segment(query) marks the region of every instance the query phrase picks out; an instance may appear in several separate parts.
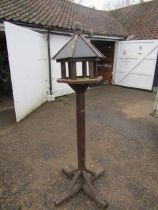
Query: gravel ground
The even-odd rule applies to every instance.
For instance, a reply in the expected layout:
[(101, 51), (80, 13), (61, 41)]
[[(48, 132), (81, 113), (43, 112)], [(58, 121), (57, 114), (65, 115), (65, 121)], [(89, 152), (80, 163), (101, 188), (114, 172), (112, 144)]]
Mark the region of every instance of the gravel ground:
[[(158, 210), (158, 119), (153, 118), (149, 115), (152, 111), (154, 98), (154, 94), (149, 92), (113, 86), (105, 86), (89, 90), (86, 95), (86, 117), (87, 159), (87, 165), (92, 168), (97, 165), (105, 167), (105, 175), (96, 182), (96, 188), (104, 197), (109, 203), (108, 210)], [(14, 111), (12, 108), (12, 102), (7, 99), (0, 101), (0, 210), (62, 210), (100, 210), (101, 208), (92, 201), (85, 194), (80, 193), (75, 196), (69, 201), (57, 208), (53, 205), (53, 198), (68, 186), (70, 182), (62, 175), (61, 170), (62, 166), (69, 164), (76, 164), (76, 138), (75, 97), (73, 94), (68, 96), (62, 97), (53, 102), (46, 103), (39, 108), (20, 123), (15, 123)]]

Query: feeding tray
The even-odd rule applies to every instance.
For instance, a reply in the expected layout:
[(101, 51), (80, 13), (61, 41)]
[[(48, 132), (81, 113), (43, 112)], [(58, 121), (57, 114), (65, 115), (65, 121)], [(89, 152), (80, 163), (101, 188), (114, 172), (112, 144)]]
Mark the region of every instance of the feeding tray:
[(88, 77), (78, 77), (74, 80), (75, 79), (66, 78), (64, 79), (60, 78), (62, 79), (57, 79), (58, 82), (61, 83), (76, 84), (96, 84), (102, 81), (103, 77), (101, 76), (98, 77), (93, 79), (91, 79)]

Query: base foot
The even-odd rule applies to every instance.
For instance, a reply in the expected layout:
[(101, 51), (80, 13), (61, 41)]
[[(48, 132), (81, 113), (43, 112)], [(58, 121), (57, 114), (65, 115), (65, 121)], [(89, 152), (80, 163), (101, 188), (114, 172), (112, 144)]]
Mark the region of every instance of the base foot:
[(72, 197), (78, 192), (80, 191), (81, 187), (81, 185), (80, 184), (76, 184), (73, 188), (72, 190), (65, 192), (61, 193), (61, 194), (58, 198), (57, 197), (54, 201), (55, 206), (57, 206), (64, 202), (65, 201)]
[(57, 206), (59, 205), (73, 196), (81, 190), (82, 190), (93, 200), (97, 203), (101, 205), (101, 207), (105, 208), (109, 205), (108, 204), (96, 191), (93, 185), (94, 181), (100, 177), (104, 175), (104, 170), (100, 169), (95, 172), (88, 170), (87, 169), (83, 170), (76, 169), (76, 170), (69, 166), (70, 167), (67, 167), (62, 170), (63, 172), (67, 177), (72, 179), (71, 183), (67, 191), (61, 194), (58, 198), (54, 200), (55, 205)]
[(79, 170), (74, 167), (70, 165), (68, 166), (66, 166), (66, 167), (62, 169), (62, 171), (68, 178), (72, 178), (74, 175), (76, 171), (77, 171)]

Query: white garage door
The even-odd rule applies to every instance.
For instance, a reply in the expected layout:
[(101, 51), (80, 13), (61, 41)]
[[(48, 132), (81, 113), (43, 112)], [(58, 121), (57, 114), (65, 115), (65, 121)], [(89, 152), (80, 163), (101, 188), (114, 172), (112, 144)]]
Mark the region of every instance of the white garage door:
[(7, 43), (8, 52), (10, 68), (12, 84), (13, 94), (14, 100), (14, 104), (17, 123), (47, 100), (48, 88), (48, 67), (47, 44), (46, 37), (39, 33), (5, 22), (5, 28)]
[(153, 85), (153, 81), (155, 72), (156, 62), (158, 50), (158, 40), (153, 40), (143, 41), (138, 40), (136, 41), (124, 41), (120, 42), (117, 44), (116, 63), (113, 78), (114, 84), (129, 87), (144, 89), (151, 90)]

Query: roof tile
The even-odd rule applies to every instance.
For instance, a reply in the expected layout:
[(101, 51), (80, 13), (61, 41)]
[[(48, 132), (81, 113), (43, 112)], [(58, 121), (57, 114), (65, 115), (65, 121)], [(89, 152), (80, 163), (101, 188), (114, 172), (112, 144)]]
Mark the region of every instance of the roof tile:
[(124, 25), (124, 26), (128, 32), (129, 35), (133, 35), (135, 37), (132, 39), (158, 39), (158, 0), (154, 0), (152, 1), (143, 3), (127, 7), (116, 10), (111, 11), (110, 13), (117, 19), (118, 19), (121, 24)]
[(20, 22), (30, 24), (34, 24), (38, 25), (45, 26), (52, 28), (56, 27), (57, 28), (72, 29), (74, 23), (77, 21), (81, 22), (83, 31), (96, 34), (100, 34), (114, 36), (119, 36), (123, 37), (127, 36), (127, 31), (123, 28), (122, 24), (117, 21), (109, 12), (101, 11), (96, 10), (69, 2), (65, 0), (0, 0), (0, 20), (4, 20)]

